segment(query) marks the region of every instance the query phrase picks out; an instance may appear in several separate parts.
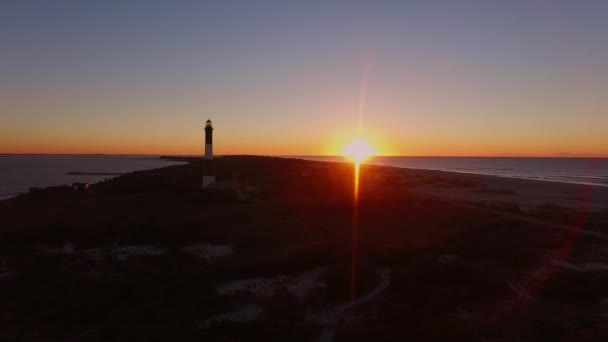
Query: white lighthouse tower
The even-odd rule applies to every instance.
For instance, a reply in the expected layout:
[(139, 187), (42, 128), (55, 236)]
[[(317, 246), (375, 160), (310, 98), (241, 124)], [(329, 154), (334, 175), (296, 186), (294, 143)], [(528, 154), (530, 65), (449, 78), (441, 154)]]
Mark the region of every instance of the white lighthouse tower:
[(213, 163), (213, 158), (212, 137), (213, 131), (212, 122), (207, 119), (205, 129), (205, 153), (203, 169), (204, 170), (203, 174), (202, 187), (205, 187), (215, 182), (214, 168)]

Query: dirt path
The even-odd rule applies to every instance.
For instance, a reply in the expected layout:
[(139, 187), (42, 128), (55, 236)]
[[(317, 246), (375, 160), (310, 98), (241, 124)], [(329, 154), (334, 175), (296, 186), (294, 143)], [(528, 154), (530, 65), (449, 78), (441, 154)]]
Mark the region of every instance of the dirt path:
[(381, 268), (368, 260), (363, 260), (366, 264), (374, 269), (380, 278), (380, 281), (377, 286), (364, 295), (348, 302), (336, 306), (328, 312), (319, 317), (318, 322), (326, 326), (325, 327), (319, 339), (320, 342), (328, 342), (332, 341), (335, 333), (336, 326), (346, 311), (369, 302), (385, 290), (390, 284), (390, 270)]

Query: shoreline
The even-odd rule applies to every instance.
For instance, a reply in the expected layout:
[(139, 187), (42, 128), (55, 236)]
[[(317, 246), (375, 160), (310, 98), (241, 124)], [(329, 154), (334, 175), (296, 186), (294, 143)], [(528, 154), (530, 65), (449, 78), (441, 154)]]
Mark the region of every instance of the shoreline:
[[(541, 193), (547, 188), (558, 188), (559, 192), (580, 193), (583, 188), (592, 188), (591, 192), (600, 192), (593, 197), (606, 197), (606, 205), (608, 209), (608, 185), (592, 184), (581, 182), (568, 182), (556, 180), (499, 175), (493, 174), (434, 169), (396, 166), (383, 164), (365, 163), (365, 167), (379, 168), (387, 170), (397, 170), (415, 175), (440, 176), (463, 181), (470, 181), (482, 183), (491, 188), (487, 195), (492, 195), (492, 192), (502, 192), (506, 195), (510, 191), (515, 193), (526, 188), (540, 189)], [(306, 159), (294, 156), (278, 156), (235, 155), (233, 156), (217, 156), (217, 160), (224, 158), (266, 159), (264, 158), (321, 163), (327, 163), (347, 166), (352, 164), (348, 161), (332, 160)], [(156, 168), (132, 171), (123, 173), (97, 172), (66, 172), (65, 175), (82, 176), (100, 175), (111, 176), (109, 179), (121, 178), (134, 172), (143, 172), (159, 170), (179, 164), (175, 164)], [(157, 156), (159, 160), (178, 162), (187, 164), (199, 162), (203, 157), (181, 156)], [(4, 201), (30, 192), (26, 191), (8, 196), (0, 196), (0, 201)], [(39, 188), (44, 189), (59, 186), (70, 186), (70, 184), (59, 184)], [(460, 199), (471, 196), (455, 196)], [(515, 200), (515, 198), (504, 198), (508, 201)], [(547, 192), (543, 197), (550, 197)], [(425, 191), (433, 191), (432, 188)], [(480, 193), (476, 197), (480, 197)]]
[(474, 172), (470, 172), (450, 170), (434, 169), (429, 169), (406, 167), (402, 167), (385, 165), (371, 164), (366, 165), (372, 165), (389, 167), (393, 167), (403, 169), (434, 171), (462, 174), (494, 177), (505, 178), (509, 179), (530, 181), (537, 182), (546, 182), (563, 184), (578, 185), (597, 187), (608, 188), (608, 184), (603, 184), (583, 182), (569, 181), (565, 181), (553, 179), (549, 179), (537, 177), (513, 176), (492, 174), (488, 173)]
[(366, 165), (372, 165), (392, 167), (407, 169), (435, 171), (464, 174), (485, 176), (505, 178), (523, 180), (555, 183), (566, 184), (581, 185), (597, 187), (608, 187), (608, 184), (603, 184), (583, 182), (570, 181), (566, 181), (554, 179), (549, 179), (537, 177), (514, 176), (477, 172), (471, 172), (451, 170), (439, 169), (428, 169), (407, 167), (391, 166), (387, 165), (371, 164)]
[[(463, 174), (480, 175), (505, 178), (526, 180), (557, 183), (564, 184), (571, 184), (604, 187), (608, 188), (608, 183), (578, 182), (580, 181), (569, 181), (551, 178), (546, 178), (530, 176), (506, 175), (493, 173), (469, 171), (437, 168), (427, 168), (408, 166), (401, 166), (389, 165), (385, 163), (372, 163), (361, 163), (364, 165), (373, 165), (378, 166), (393, 167), (401, 169), (409, 169), (446, 172)], [(608, 160), (608, 158), (600, 157), (467, 157), (461, 156), (463, 157), (405, 157), (408, 158), (477, 158), (500, 159), (512, 158), (513, 159), (519, 159), (524, 158), (537, 159), (541, 158), (546, 159), (589, 159)], [(322, 159), (325, 157), (318, 158), (311, 156), (297, 157), (285, 156), (284, 158), (308, 160), (337, 163), (341, 163), (344, 161)], [(588, 178), (584, 176), (566, 176), (568, 175), (562, 177), (581, 178)], [(328, 156), (325, 158), (342, 158), (339, 156)], [(401, 158), (399, 157), (385, 157), (388, 158)]]
[[(461, 174), (475, 176), (483, 176), (526, 181), (554, 184), (561, 184), (596, 187), (603, 188), (608, 188), (608, 184), (586, 181), (568, 180), (530, 176), (508, 175), (485, 172), (481, 172), (440, 168), (426, 168), (411, 166), (388, 165), (385, 163), (376, 163), (372, 162), (363, 165), (370, 165), (407, 170), (417, 170), (427, 172), (444, 172), (454, 174)], [(101, 154), (80, 154), (76, 155), (68, 154), (10, 154), (0, 156), (15, 157), (23, 156), (76, 157), (141, 157), (162, 160), (169, 160), (183, 162), (189, 162), (197, 160), (201, 158), (200, 156), (178, 156), (156, 155), (123, 155)], [(437, 157), (421, 156), (408, 157), (398, 156), (381, 157), (382, 158), (410, 158), (414, 159), (421, 158), (477, 158), (500, 159), (534, 158), (553, 159), (594, 159), (603, 160), (608, 158), (596, 157), (466, 157), (462, 156), (458, 157), (449, 157), (441, 156)], [(330, 160), (342, 158), (339, 156), (267, 156), (273, 158), (297, 159), (322, 162), (337, 163), (348, 163), (347, 161), (339, 160)], [(69, 176), (120, 176), (126, 172), (74, 172), (69, 170), (64, 173)], [(5, 200), (27, 192), (27, 190), (19, 192), (0, 196), (0, 200)], [(239, 155), (228, 155), (224, 156), (219, 156), (216, 158), (229, 157), (239, 157)], [(563, 177), (582, 178), (587, 178), (586, 176), (565, 176)], [(35, 185), (33, 184), (28, 187), (47, 187), (44, 185)], [(65, 183), (55, 185), (70, 185)], [(151, 170), (152, 169), (143, 169), (139, 171)], [(97, 182), (94, 179), (91, 183)], [(247, 157), (256, 157), (252, 155)]]
[[(421, 195), (434, 194), (440, 198), (481, 203), (509, 203), (525, 209), (545, 205), (555, 205), (572, 209), (586, 208), (590, 210), (601, 210), (608, 209), (608, 187), (596, 184), (586, 184), (539, 179), (521, 178), (498, 175), (406, 167), (372, 164), (361, 164), (367, 168), (377, 168), (395, 171), (403, 177), (426, 178), (439, 177), (438, 184), (419, 184), (408, 190)], [(346, 161), (326, 161), (296, 158), (288, 159), (347, 165), (352, 164)], [(448, 184), (454, 181), (458, 183), (455, 187)], [(361, 177), (365, 177), (364, 170)]]
[(8, 156), (0, 165), (1, 170), (0, 175), (0, 201), (28, 193), (30, 189), (40, 189), (49, 187), (66, 185), (70, 186), (74, 183), (87, 183), (92, 184), (131, 172), (150, 170), (183, 163), (159, 158), (159, 156), (127, 156), (105, 155), (56, 155), (52, 156), (46, 155), (35, 156), (27, 155), (20, 156)]

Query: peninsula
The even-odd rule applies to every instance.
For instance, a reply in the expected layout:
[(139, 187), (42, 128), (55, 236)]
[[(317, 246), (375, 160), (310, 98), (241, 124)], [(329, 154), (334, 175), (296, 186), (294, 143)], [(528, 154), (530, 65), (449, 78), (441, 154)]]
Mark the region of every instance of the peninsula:
[(318, 340), (353, 341), (411, 339), (456, 340), (479, 339), (533, 341), (568, 335), (573, 340), (608, 338), (605, 285), (608, 281), (608, 188), (367, 165), (361, 165), (357, 232), (353, 235), (353, 164), (251, 156), (215, 157), (215, 178), (238, 184), (238, 193), (223, 197), (201, 188), (204, 161), (200, 158), (175, 158), (188, 164), (125, 174), (80, 190), (65, 186), (40, 189), (0, 202), (0, 339), (93, 341), (106, 340)]

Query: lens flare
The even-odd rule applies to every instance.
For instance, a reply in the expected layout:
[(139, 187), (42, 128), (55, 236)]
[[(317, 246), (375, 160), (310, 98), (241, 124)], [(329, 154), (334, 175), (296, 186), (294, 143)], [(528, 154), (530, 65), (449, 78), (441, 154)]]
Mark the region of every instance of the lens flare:
[(361, 139), (355, 139), (348, 144), (344, 149), (342, 153), (344, 156), (350, 159), (357, 164), (361, 163), (363, 161), (374, 154), (374, 150), (365, 140)]
[(342, 154), (353, 162), (354, 166), (353, 213), (351, 247), (351, 272), (350, 293), (351, 301), (356, 298), (357, 265), (358, 252), (357, 250), (358, 238), (358, 217), (359, 191), (360, 169), (361, 162), (374, 155), (374, 151), (368, 142), (360, 138), (358, 138), (350, 142), (343, 150)]

